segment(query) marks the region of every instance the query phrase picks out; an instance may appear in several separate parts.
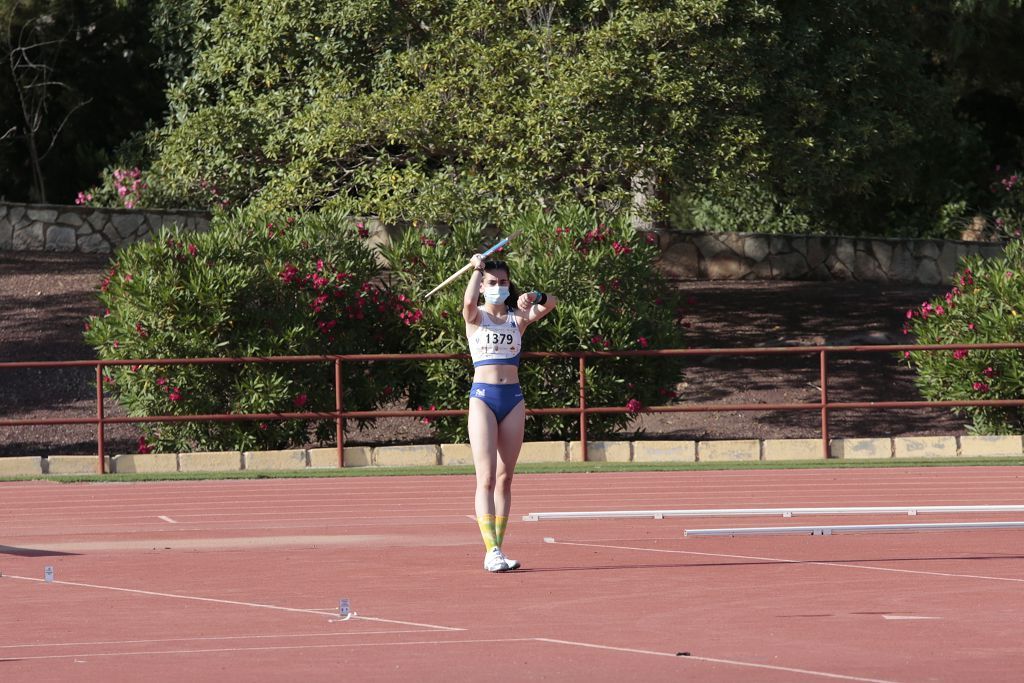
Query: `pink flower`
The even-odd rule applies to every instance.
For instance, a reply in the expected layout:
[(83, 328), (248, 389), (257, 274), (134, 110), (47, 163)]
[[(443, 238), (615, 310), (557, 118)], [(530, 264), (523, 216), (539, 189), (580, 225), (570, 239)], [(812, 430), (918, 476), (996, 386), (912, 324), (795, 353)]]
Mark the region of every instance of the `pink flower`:
[(295, 281), (298, 274), (298, 269), (290, 263), (288, 263), (279, 275), (280, 279), (286, 283), (291, 284)]
[(615, 254), (620, 255), (632, 253), (632, 249), (631, 248), (616, 241), (612, 245), (613, 250)]
[(308, 402), (308, 396), (304, 393), (300, 393), (293, 399), (293, 403), (295, 407), (300, 408), (304, 407)]
[(967, 326), (968, 330), (973, 331), (975, 330), (975, 326), (974, 323), (969, 323)]
[(969, 355), (969, 350), (965, 349), (960, 349), (953, 351), (952, 355), (955, 360), (961, 360)]
[(626, 408), (630, 413), (635, 414), (639, 412), (642, 408), (642, 404), (637, 399), (633, 398), (626, 402)]
[(644, 349), (648, 347), (649, 343), (647, 339), (642, 336), (637, 338), (637, 341), (641, 348)]
[(945, 311), (944, 307), (940, 305), (937, 305), (934, 309), (936, 316), (940, 316), (944, 315)]
[(655, 244), (657, 241), (657, 237), (656, 233), (652, 232), (648, 232), (645, 237), (648, 244)]
[(913, 310), (908, 309), (906, 312), (905, 316), (907, 319), (911, 319), (915, 316)]
[(147, 442), (144, 436), (143, 436), (138, 439), (137, 448), (137, 452), (140, 454), (147, 454), (152, 452), (150, 445)]
[(903, 354), (905, 359), (910, 359), (911, 355), (909, 351), (904, 351)]
[(190, 255), (194, 257), (198, 254), (198, 250), (195, 244), (191, 243), (188, 246), (188, 251)]
[(976, 391), (980, 393), (984, 393), (988, 392), (990, 388), (989, 385), (983, 382), (973, 382), (972, 388)]
[(997, 371), (990, 366), (985, 368), (982, 372), (983, 375), (989, 378), (991, 378), (997, 375)]
[(181, 391), (179, 387), (174, 387), (168, 394), (168, 399), (173, 402), (180, 401), (182, 397)]

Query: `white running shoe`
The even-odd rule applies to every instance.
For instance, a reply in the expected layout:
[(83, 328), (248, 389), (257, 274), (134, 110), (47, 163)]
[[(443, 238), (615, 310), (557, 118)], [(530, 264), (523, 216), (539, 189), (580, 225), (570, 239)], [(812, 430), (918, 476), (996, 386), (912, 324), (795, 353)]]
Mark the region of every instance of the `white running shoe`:
[(486, 553), (484, 561), (484, 569), (490, 572), (504, 572), (509, 570), (510, 568), (499, 548), (496, 547)]
[(513, 570), (517, 569), (521, 566), (519, 562), (515, 560), (508, 558), (503, 553), (500, 549), (500, 547), (496, 548), (497, 552), (501, 555), (505, 562), (509, 570)]

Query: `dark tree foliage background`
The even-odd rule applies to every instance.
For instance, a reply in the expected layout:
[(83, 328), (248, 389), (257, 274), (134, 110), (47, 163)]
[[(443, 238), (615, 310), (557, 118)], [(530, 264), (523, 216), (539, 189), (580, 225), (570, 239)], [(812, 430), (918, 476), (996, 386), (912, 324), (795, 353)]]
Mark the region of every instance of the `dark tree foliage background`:
[[(99, 183), (102, 168), (141, 166), (151, 188), (143, 203), (200, 207), (253, 204), (270, 209), (307, 209), (331, 204), (396, 220), (497, 219), (543, 198), (626, 205), (640, 182), (659, 218), (683, 228), (952, 235), (960, 223), (994, 210), (993, 180), (1024, 163), (1024, 8), (1021, 0), (921, 0), (909, 4), (878, 0), (606, 0), (515, 0), (498, 5), (480, 0), (267, 0), (0, 0), (0, 58), (0, 194), (8, 200), (71, 202), (79, 191)], [(20, 46), (38, 44), (31, 58), (53, 69), (34, 143), (43, 157), (37, 179), (11, 57)]]
[[(147, 127), (161, 123), (166, 112), (165, 77), (159, 64), (162, 54), (151, 33), (153, 2), (127, 2), (115, 0), (0, 0), (0, 135), (8, 134), (0, 143), (0, 198), (16, 201), (71, 203), (79, 191), (95, 184), (103, 168), (116, 162), (120, 149)], [(45, 76), (51, 82), (41, 106), (42, 117), (35, 141), (41, 154), (52, 145), (40, 162), (44, 186), (34, 182), (24, 115), (12, 65), (12, 51), (16, 57), (19, 48), (25, 48), (23, 63), (53, 67)]]

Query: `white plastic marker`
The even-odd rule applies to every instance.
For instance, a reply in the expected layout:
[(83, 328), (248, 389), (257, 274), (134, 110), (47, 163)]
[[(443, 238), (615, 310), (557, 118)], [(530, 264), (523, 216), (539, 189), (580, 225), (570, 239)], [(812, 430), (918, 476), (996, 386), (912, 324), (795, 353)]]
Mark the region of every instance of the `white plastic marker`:
[[(472, 263), (468, 263), (432, 290), (426, 294), (424, 298), (426, 299), (456, 279), (472, 267)], [(507, 237), (501, 240), (486, 251), (481, 254), (481, 257), (485, 258), (491, 254), (505, 246), (509, 241), (520, 234), (521, 230), (517, 230)]]
[(44, 581), (47, 583), (52, 583), (54, 579), (54, 571), (53, 566), (48, 565), (44, 567)]
[(347, 621), (357, 614), (355, 612), (351, 611), (349, 598), (341, 598), (339, 604), (339, 611), (338, 609), (339, 618), (329, 620), (330, 623), (334, 623), (342, 621)]

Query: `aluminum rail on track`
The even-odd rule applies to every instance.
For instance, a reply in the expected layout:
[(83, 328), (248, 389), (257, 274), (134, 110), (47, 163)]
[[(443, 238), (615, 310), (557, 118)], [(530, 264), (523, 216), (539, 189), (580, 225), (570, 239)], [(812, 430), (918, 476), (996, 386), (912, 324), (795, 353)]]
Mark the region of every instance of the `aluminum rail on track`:
[(717, 528), (684, 530), (684, 537), (709, 536), (797, 535), (825, 536), (852, 533), (884, 533), (938, 531), (966, 531), (996, 529), (1024, 529), (1024, 521), (1009, 521), (1003, 522), (924, 523), (910, 524), (844, 525), (730, 528)]
[(880, 514), (905, 514), (909, 516), (931, 513), (979, 513), (1024, 512), (1024, 505), (977, 505), (941, 506), (887, 506), (865, 507), (819, 507), (704, 509), (570, 512), (532, 512), (523, 516), (522, 521), (539, 521), (585, 519), (621, 518), (660, 519), (675, 517), (718, 517), (773, 516), (791, 517), (799, 515), (857, 515)]

